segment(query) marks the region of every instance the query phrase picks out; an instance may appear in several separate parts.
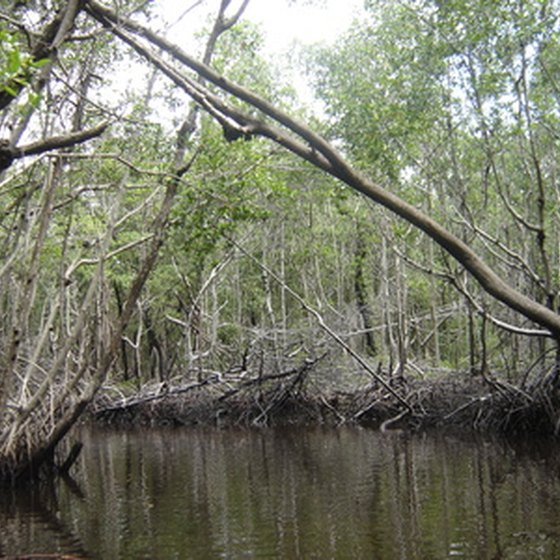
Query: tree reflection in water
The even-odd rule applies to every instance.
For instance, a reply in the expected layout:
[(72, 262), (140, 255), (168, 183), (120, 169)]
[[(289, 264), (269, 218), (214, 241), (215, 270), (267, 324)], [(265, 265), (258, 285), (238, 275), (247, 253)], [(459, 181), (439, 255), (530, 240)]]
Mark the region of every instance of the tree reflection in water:
[(193, 429), (124, 432), (85, 430), (79, 435), (85, 444), (75, 475), (81, 493), (64, 482), (2, 496), (0, 553), (66, 552), (89, 558), (212, 558), (225, 557), (434, 559), (455, 556), (466, 558), (560, 558), (560, 525), (555, 504), (560, 497), (560, 455), (551, 443), (512, 444), (501, 441), (400, 433), (383, 434), (359, 428), (328, 429), (303, 429), (221, 430)]

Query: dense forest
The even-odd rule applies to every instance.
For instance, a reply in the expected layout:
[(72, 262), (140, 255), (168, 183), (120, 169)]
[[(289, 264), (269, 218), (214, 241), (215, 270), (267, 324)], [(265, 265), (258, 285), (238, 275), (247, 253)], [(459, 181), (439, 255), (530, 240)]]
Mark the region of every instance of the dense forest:
[[(220, 402), (214, 417), (224, 414), (225, 401), (247, 393), (257, 408), (245, 420), (258, 423), (296, 394), (305, 395), (341, 421), (348, 418), (340, 399), (360, 399), (352, 418), (358, 418), (389, 399), (391, 417), (429, 415), (422, 396), (443, 379), (454, 392), (447, 418), (500, 396), (497, 413), (510, 419), (521, 408), (549, 432), (558, 427), (560, 242), (560, 2), (556, 0), (492, 1), (366, 0), (363, 14), (333, 46), (300, 47), (287, 68), (269, 59), (264, 50), (262, 30), (243, 17), (249, 1), (190, 2), (178, 19), (204, 15), (199, 33), (188, 40), (189, 51), (167, 39), (159, 17), (162, 2), (119, 0), (1, 0), (0, 9), (0, 471), (4, 477), (55, 462), (55, 449), (88, 408), (104, 416), (147, 402), (175, 408), (199, 406), (191, 393), (203, 388)], [(314, 102), (302, 102), (289, 77), (300, 72), (314, 92)], [(484, 388), (463, 402), (457, 402), (457, 383)]]

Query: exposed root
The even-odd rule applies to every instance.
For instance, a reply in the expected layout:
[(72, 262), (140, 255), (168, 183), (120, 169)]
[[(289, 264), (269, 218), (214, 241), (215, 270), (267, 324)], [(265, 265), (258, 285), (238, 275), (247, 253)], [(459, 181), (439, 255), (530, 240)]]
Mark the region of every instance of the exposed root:
[[(480, 377), (447, 377), (434, 380), (427, 379), (411, 380), (391, 379), (393, 391), (398, 391), (399, 399), (376, 382), (355, 391), (343, 392), (318, 387), (311, 374), (317, 359), (277, 374), (247, 378), (235, 378), (213, 375), (203, 381), (182, 385), (164, 387), (157, 385), (138, 394), (112, 399), (106, 394), (97, 401), (92, 411), (96, 420), (106, 424), (125, 426), (138, 425), (183, 425), (210, 424), (224, 426), (238, 425), (253, 426), (288, 424), (326, 424), (335, 426), (345, 423), (358, 423), (386, 430), (392, 428), (422, 429), (436, 427), (517, 434), (539, 433), (557, 435), (560, 431), (560, 399), (552, 389), (539, 388), (528, 392), (501, 381)], [(403, 400), (409, 404), (409, 408), (402, 406)]]
[(410, 412), (409, 409), (405, 409), (398, 414), (394, 417), (387, 420), (386, 420), (381, 424), (380, 429), (381, 432), (385, 432), (389, 429), (391, 425), (395, 424)]

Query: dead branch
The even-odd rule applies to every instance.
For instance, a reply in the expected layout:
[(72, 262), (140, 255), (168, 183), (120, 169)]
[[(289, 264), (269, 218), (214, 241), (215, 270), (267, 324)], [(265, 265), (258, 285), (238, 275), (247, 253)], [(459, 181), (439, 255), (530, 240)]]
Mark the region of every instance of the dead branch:
[(187, 393), (196, 389), (221, 382), (221, 379), (217, 376), (212, 376), (200, 382), (192, 383), (187, 385), (170, 388), (165, 384), (159, 384), (153, 391), (146, 395), (138, 394), (121, 399), (116, 402), (105, 405), (97, 404), (94, 408), (93, 412), (97, 417), (109, 413), (124, 412), (138, 406), (151, 402), (178, 395)]
[(387, 381), (379, 372), (374, 370), (366, 360), (349, 346), (343, 339), (326, 324), (321, 314), (296, 292), (291, 288), (276, 274), (248, 252), (234, 240), (229, 239), (243, 254), (251, 259), (258, 266), (278, 283), (311, 314), (316, 320), (319, 326), (342, 348), (380, 384), (407, 409), (411, 409), (410, 405)]

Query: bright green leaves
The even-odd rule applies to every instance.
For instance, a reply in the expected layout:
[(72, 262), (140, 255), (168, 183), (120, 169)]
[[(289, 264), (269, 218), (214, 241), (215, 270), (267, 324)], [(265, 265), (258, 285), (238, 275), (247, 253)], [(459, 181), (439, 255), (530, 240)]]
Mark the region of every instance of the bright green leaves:
[(26, 72), (26, 58), (21, 51), (14, 35), (0, 28), (0, 87), (14, 97), (19, 93), (15, 87), (16, 85), (23, 86), (27, 85)]
[(263, 57), (262, 50), (264, 41), (261, 31), (253, 24), (243, 20), (222, 36), (212, 59), (212, 66), (220, 73), (232, 80), (273, 101), (280, 101), (281, 95), (286, 88), (271, 65)]
[[(37, 61), (33, 60), (32, 56), (22, 51), (18, 38), (15, 34), (3, 28), (0, 28), (0, 91), (3, 91), (15, 98), (23, 88), (27, 86), (30, 82), (33, 71), (40, 68), (48, 63), (48, 59), (42, 59)], [(31, 93), (28, 101), (35, 107), (39, 100), (39, 95)]]
[(173, 211), (171, 237), (170, 244), (174, 247), (180, 247), (182, 252), (189, 255), (192, 262), (200, 262), (223, 242), (225, 236), (232, 235), (241, 224), (266, 217), (266, 211), (260, 206), (259, 201), (266, 186), (260, 183), (257, 176), (262, 172), (258, 162), (263, 156), (263, 143), (258, 141), (228, 143), (223, 140), (220, 128), (209, 121), (205, 121), (202, 131), (202, 141), (206, 149), (201, 152), (188, 179), (181, 188), (179, 199)]
[(409, 139), (422, 135), (439, 115), (440, 98), (438, 77), (441, 73), (438, 60), (432, 56), (433, 42), (428, 31), (419, 29), (418, 23), (396, 8), (379, 23), (358, 24), (341, 42), (337, 51), (324, 49), (313, 55), (319, 93), (325, 100), (332, 122), (332, 134), (342, 138), (356, 160), (378, 176), (396, 180), (409, 161), (402, 158), (402, 146), (410, 146)]

